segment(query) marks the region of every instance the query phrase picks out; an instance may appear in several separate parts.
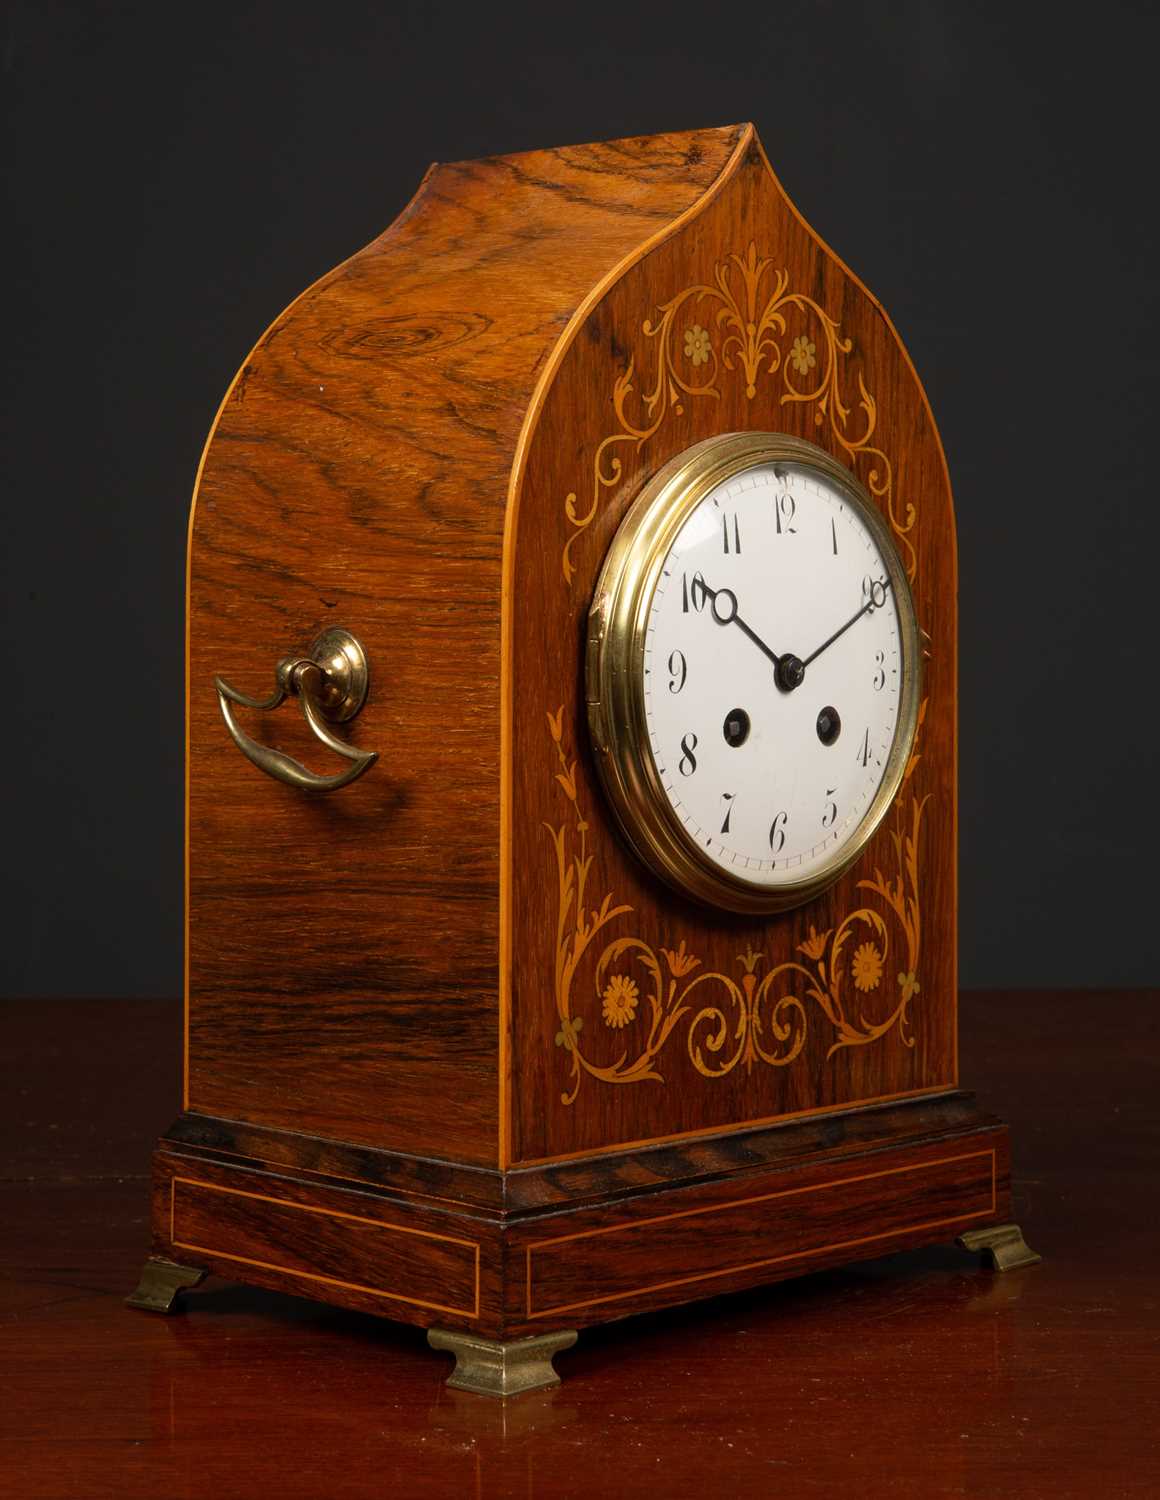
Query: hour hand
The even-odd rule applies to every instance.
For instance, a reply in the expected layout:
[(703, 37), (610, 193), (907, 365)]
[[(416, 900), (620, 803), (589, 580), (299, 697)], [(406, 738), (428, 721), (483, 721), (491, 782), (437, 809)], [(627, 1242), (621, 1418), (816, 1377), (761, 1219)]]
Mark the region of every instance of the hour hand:
[(739, 615), (736, 595), (729, 589), (714, 590), (709, 585), (702, 583), (702, 587), (706, 596), (710, 599), (713, 618), (720, 625), (734, 624), (751, 639), (773, 664), (775, 668), (780, 668), (782, 660)]

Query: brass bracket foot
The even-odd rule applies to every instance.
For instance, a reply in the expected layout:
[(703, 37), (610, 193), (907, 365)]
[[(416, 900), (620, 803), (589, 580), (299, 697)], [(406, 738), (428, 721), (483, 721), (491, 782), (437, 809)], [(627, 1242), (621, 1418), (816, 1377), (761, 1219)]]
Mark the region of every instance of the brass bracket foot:
[(1041, 1262), (1041, 1257), (1026, 1245), (1020, 1227), (1013, 1223), (966, 1232), (957, 1238), (956, 1245), (972, 1253), (983, 1252), (988, 1256), (992, 1269), (1002, 1272), (1033, 1265)]
[(576, 1330), (563, 1330), (508, 1342), (494, 1341), (468, 1333), (430, 1328), (427, 1337), (431, 1348), (453, 1352), (456, 1357), (456, 1366), (446, 1382), (449, 1387), (502, 1398), (559, 1384), (561, 1378), (552, 1365), (553, 1356), (577, 1343)]
[(184, 1266), (156, 1256), (150, 1256), (145, 1263), (137, 1288), (124, 1302), (127, 1306), (143, 1310), (168, 1314), (173, 1312), (181, 1292), (197, 1286), (208, 1273), (204, 1270)]

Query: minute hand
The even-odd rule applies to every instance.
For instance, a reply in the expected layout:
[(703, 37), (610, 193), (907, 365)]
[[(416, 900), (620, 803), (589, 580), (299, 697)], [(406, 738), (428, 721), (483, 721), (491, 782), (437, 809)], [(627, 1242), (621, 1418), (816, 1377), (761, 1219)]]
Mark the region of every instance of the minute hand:
[[(880, 607), (880, 602), (876, 601), (873, 588), (870, 599), (810, 655), (804, 658), (802, 665), (806, 667), (816, 659), (831, 645), (856, 623), (862, 616), (876, 607)], [(884, 590), (889, 587), (889, 581), (883, 581), (876, 585)]]

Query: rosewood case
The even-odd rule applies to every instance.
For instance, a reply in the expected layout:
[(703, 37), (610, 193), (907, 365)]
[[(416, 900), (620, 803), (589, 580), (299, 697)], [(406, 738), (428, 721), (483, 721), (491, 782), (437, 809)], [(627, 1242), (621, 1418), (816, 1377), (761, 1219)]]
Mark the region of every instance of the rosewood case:
[[(943, 454), (922, 386), (878, 303), (803, 221), (779, 185), (751, 127), (736, 126), (431, 167), (411, 203), (379, 238), (306, 291), (259, 340), (223, 400), (198, 473), (189, 545), (187, 974), (184, 1108), (153, 1157), (153, 1258), (505, 1344), (1005, 1224), (1011, 1215), (1007, 1131), (958, 1089), (956, 1045), (956, 567), (952, 502)], [(856, 866), (813, 902), (771, 918), (729, 916), (680, 900), (625, 849), (600, 789), (587, 736), (582, 664), (594, 580), (618, 522), (648, 476), (701, 438), (750, 429), (807, 437), (853, 471), (875, 499), (906, 564), (925, 641), (924, 701), (914, 756), (892, 809)], [(261, 699), (281, 661), (333, 628), (356, 636), (370, 669), (366, 703), (333, 734), (379, 760), (349, 785), (321, 795), (262, 774), (226, 732), (215, 677)], [(276, 710), (234, 709), (245, 734), (324, 774), (340, 766), (289, 701)]]

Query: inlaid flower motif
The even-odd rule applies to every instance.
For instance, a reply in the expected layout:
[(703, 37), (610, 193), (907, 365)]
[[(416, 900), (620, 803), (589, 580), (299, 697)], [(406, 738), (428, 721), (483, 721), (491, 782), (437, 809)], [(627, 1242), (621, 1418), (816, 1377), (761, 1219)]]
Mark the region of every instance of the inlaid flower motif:
[(615, 974), (611, 978), (603, 993), (603, 1017), (607, 1025), (617, 1029), (622, 1028), (632, 1020), (636, 1012), (639, 995), (638, 987), (633, 979), (627, 975)]
[(790, 358), (795, 370), (800, 374), (805, 375), (816, 365), (816, 344), (803, 335), (795, 338), (791, 349)]
[(897, 980), (902, 992), (901, 999), (905, 1005), (922, 987), (913, 971), (904, 971), (897, 974)]
[(686, 330), (685, 337), (685, 353), (695, 366), (708, 362), (711, 350), (711, 346), (709, 333), (697, 323)]
[(859, 946), (854, 954), (851, 967), (855, 987), (862, 991), (870, 991), (878, 986), (883, 968), (883, 960), (875, 943), (867, 942)]
[(828, 929), (820, 935), (811, 924), (808, 938), (799, 945), (799, 951), (812, 961), (817, 962), (823, 956), (830, 933)]
[(564, 1026), (556, 1033), (555, 1042), (558, 1047), (565, 1047), (570, 1051), (575, 1048), (577, 1036), (583, 1025), (582, 1017), (576, 1016), (565, 1022)]
[(756, 967), (763, 959), (764, 955), (756, 950), (750, 948), (743, 954), (737, 956), (744, 969), (747, 976), (751, 976), (755, 973)]
[(661, 949), (669, 967), (671, 973), (674, 978), (681, 978), (699, 966), (700, 960), (686, 952), (685, 940), (683, 938), (677, 950)]

